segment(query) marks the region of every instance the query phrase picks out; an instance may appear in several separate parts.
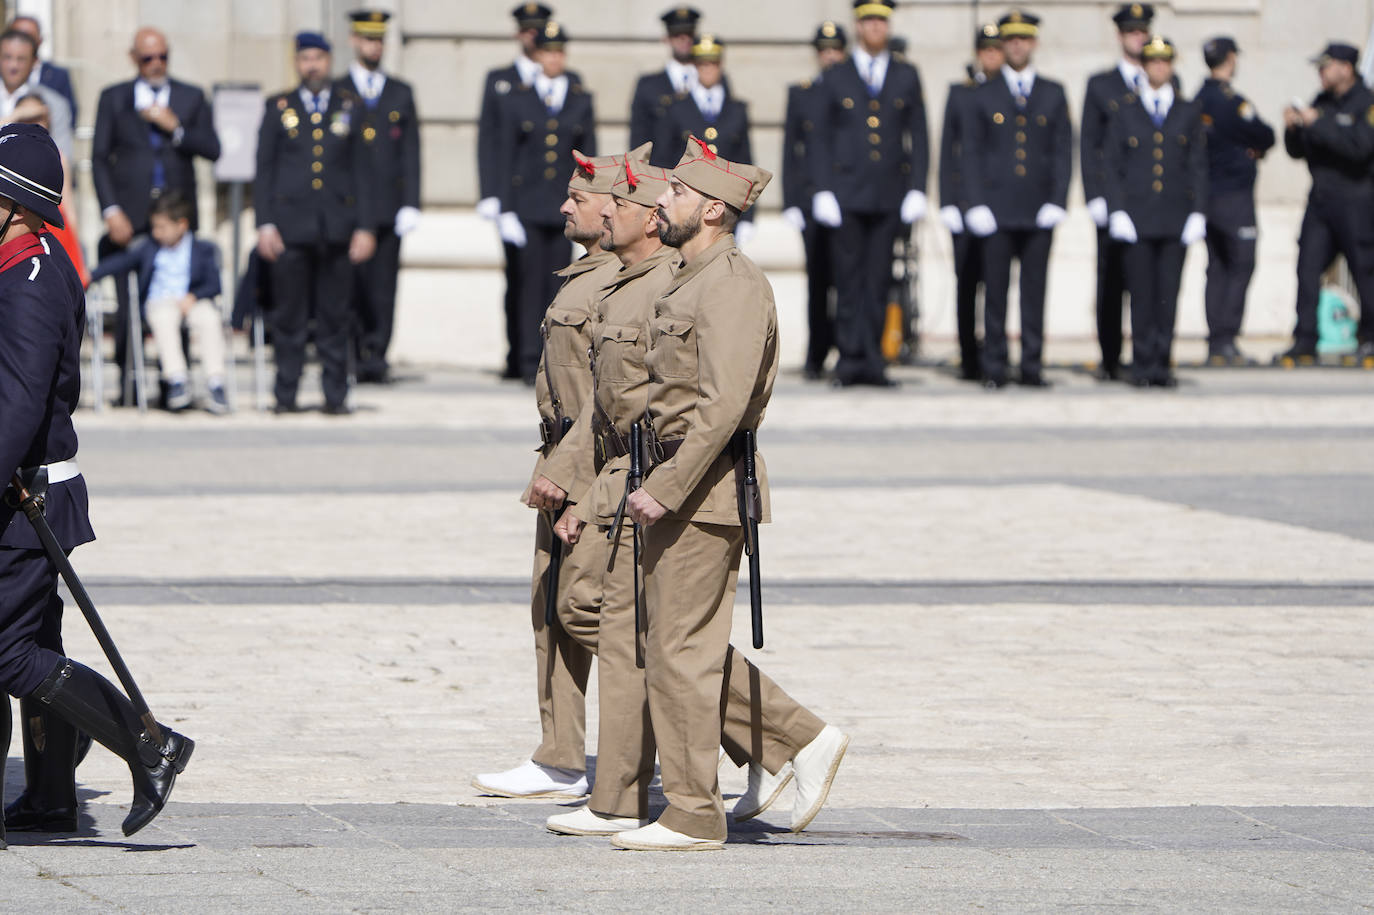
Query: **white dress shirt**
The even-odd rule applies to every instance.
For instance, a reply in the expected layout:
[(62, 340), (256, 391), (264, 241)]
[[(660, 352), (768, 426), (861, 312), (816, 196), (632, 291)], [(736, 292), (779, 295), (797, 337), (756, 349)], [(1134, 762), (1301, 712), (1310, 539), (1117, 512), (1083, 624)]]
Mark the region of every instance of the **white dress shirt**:
[(886, 72), (890, 61), (890, 53), (885, 50), (877, 55), (870, 55), (862, 47), (855, 47), (853, 55), (860, 77), (869, 85), (880, 91), (885, 81)]
[(134, 82), (133, 93), (133, 103), (136, 111), (142, 111), (151, 107), (168, 107), (170, 103), (170, 82), (165, 82), (159, 87), (154, 87), (141, 78)]
[(148, 294), (148, 301), (152, 302), (164, 299), (178, 300), (189, 293), (191, 267), (192, 233), (188, 230), (177, 245), (170, 247), (159, 247), (154, 257), (153, 269)]
[(532, 85), (542, 72), (541, 66), (527, 56), (521, 55), (515, 59), (514, 64), (522, 85)]
[(1157, 112), (1165, 117), (1171, 108), (1175, 98), (1175, 94), (1171, 83), (1166, 83), (1157, 90), (1150, 87), (1147, 82), (1140, 92), (1140, 97), (1147, 113), (1153, 117)]
[(561, 75), (555, 78), (549, 78), (541, 72), (534, 81), (534, 89), (547, 108), (554, 113), (561, 111), (567, 96), (569, 85), (569, 78), (565, 75)]
[(1008, 65), (1003, 64), (1002, 74), (1014, 98), (1024, 97), (1028, 99), (1031, 95), (1036, 77), (1036, 69), (1032, 66), (1028, 65), (1022, 70), (1018, 72)]
[(384, 88), (386, 81), (386, 76), (380, 69), (370, 70), (355, 61), (349, 67), (350, 75), (359, 95), (368, 100), (374, 100), (379, 97)]
[(669, 78), (675, 92), (679, 94), (684, 94), (693, 90), (697, 84), (696, 68), (693, 64), (680, 62), (675, 59), (670, 59), (665, 67), (665, 72)]
[(327, 110), (330, 99), (330, 89), (327, 84), (313, 99), (311, 94), (303, 85), (298, 93), (307, 113), (313, 113), (317, 112), (322, 113)]
[(1142, 68), (1127, 60), (1123, 59), (1118, 64), (1118, 71), (1123, 79), (1132, 90), (1138, 92), (1147, 86)]
[(696, 83), (690, 90), (692, 96), (702, 114), (709, 120), (713, 120), (719, 115), (726, 97), (723, 84), (718, 84), (708, 89)]

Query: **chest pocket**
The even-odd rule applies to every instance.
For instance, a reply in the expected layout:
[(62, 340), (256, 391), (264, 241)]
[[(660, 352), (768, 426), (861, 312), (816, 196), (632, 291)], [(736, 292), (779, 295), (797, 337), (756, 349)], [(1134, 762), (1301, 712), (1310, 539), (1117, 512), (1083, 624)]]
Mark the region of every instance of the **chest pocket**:
[(646, 365), (652, 377), (665, 378), (687, 378), (696, 376), (697, 358), (693, 321), (668, 315), (653, 319), (651, 326), (651, 350), (646, 356)]
[(550, 309), (541, 328), (545, 340), (545, 358), (550, 365), (573, 366), (585, 366), (588, 343), (584, 335), (589, 318), (586, 313), (570, 309)]
[(609, 381), (643, 381), (646, 374), (644, 344), (641, 340), (641, 330), (638, 326), (615, 325), (605, 324), (599, 328), (596, 368), (598, 379)]

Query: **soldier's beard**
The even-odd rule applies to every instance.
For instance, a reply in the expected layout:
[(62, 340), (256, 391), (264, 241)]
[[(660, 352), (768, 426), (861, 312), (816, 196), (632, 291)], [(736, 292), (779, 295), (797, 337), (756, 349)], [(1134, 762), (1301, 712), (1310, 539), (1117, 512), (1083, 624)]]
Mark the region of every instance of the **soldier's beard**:
[(692, 240), (700, 232), (702, 224), (701, 215), (705, 205), (699, 205), (692, 215), (681, 223), (671, 223), (662, 208), (659, 212), (662, 224), (659, 229), (659, 236), (662, 243), (670, 247), (679, 248)]

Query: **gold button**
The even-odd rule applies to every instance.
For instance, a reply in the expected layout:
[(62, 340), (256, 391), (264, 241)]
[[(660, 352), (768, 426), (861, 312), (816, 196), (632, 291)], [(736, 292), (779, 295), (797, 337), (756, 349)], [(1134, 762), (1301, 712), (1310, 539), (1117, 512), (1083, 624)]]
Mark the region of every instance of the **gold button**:
[(1163, 175), (1164, 171), (1164, 167), (1160, 164), (1156, 163), (1152, 168), (1153, 174), (1157, 176)]
[(1016, 120), (1016, 124), (1019, 126), (1025, 126), (1027, 122), (1026, 116), (1022, 115), (1017, 115)]
[(298, 136), (298, 131), (293, 128), (288, 130), (288, 136), (290, 139), (294, 139)]
[(854, 106), (854, 99), (846, 97), (842, 101), (842, 107), (846, 109), (852, 109)]
[(314, 161), (316, 162), (312, 162), (311, 168), (313, 172), (318, 173), (322, 172), (323, 168), (323, 164), (319, 161)]
[(552, 147), (557, 145), (559, 141), (558, 135), (551, 133), (546, 135), (545, 142), (547, 146)]
[(718, 135), (717, 129), (713, 127), (707, 127), (704, 133), (705, 139), (710, 140), (716, 139)]
[(363, 137), (364, 141), (370, 143), (375, 139), (376, 131), (372, 126), (366, 126), (363, 131)]
[(1037, 124), (1040, 126), (1047, 126), (1048, 120), (1046, 116), (1042, 114), (1037, 117)]
[(876, 112), (881, 110), (881, 103), (876, 99), (872, 99), (874, 100), (870, 100), (869, 105), (870, 110)]
[(1000, 112), (995, 112), (992, 117), (993, 122), (999, 125), (1003, 123), (1005, 119), (1004, 115)]
[(881, 153), (877, 150), (870, 150), (870, 159), (875, 162), (880, 161), (881, 157)]
[(869, 142), (873, 145), (878, 145), (881, 143), (882, 139), (880, 135), (876, 133), (870, 133), (868, 136)]
[(318, 178), (313, 178), (311, 184), (313, 189), (318, 190), (323, 187), (323, 183), (322, 179)]
[(323, 156), (323, 147), (320, 145), (315, 145), (312, 149), (312, 154), (317, 157)]
[(549, 163), (553, 163), (557, 161), (558, 155), (556, 151), (552, 150), (548, 150), (545, 154), (545, 161)]
[(1139, 143), (1138, 138), (1134, 136), (1128, 137), (1128, 146), (1132, 148), (1138, 147)]
[(317, 140), (322, 139), (324, 135), (324, 131), (320, 128), (316, 128), (312, 130), (312, 139)]
[(1153, 149), (1153, 157), (1157, 160), (1162, 160), (1164, 156), (1163, 150), (1159, 148)]
[(1162, 143), (1164, 139), (1164, 135), (1160, 132), (1156, 131), (1153, 135), (1153, 141), (1157, 144)]
[(551, 118), (546, 121), (546, 129), (550, 131), (556, 130), (558, 127), (558, 123), (557, 119)]
[(1163, 182), (1159, 180), (1155, 180), (1152, 185), (1152, 189), (1157, 193), (1161, 192), (1163, 189)]
[(707, 149), (713, 153), (717, 153), (718, 151), (716, 144), (712, 143), (707, 145)]
[(312, 124), (317, 124), (321, 123), (323, 119), (323, 115), (319, 112), (311, 113), (310, 119)]
[(1027, 153), (1025, 149), (1017, 149), (1015, 152), (1016, 159), (1024, 161), (1027, 157)]
[(389, 113), (389, 119), (393, 124), (399, 121), (401, 116), (399, 111), (394, 110)]
[(544, 178), (547, 180), (551, 180), (556, 177), (557, 173), (556, 169), (552, 168), (546, 168), (544, 171)]
[(1016, 139), (1018, 143), (1025, 143), (1027, 139), (1027, 134), (1023, 131), (1017, 131), (1016, 135)]
[(1014, 169), (1015, 173), (1018, 177), (1022, 177), (1026, 175), (1026, 169), (1025, 165), (1017, 164)]
[(870, 129), (880, 127), (880, 119), (876, 116), (869, 116), (867, 120), (867, 125)]

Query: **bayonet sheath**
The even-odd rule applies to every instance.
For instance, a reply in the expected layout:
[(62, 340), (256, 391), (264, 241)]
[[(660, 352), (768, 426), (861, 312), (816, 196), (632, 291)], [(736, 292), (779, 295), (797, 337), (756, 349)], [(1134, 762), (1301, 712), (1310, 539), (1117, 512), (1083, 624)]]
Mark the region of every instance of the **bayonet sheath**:
[[(552, 627), (556, 619), (557, 597), (563, 548), (563, 543), (554, 530), (567, 506), (566, 497), (563, 505), (552, 512), (551, 529), (550, 564), (546, 574), (545, 587), (545, 627)], [(573, 423), (572, 418), (564, 416), (559, 422), (559, 441), (566, 436)]]
[(756, 443), (754, 430), (744, 430), (743, 439), (744, 481), (741, 496), (741, 521), (745, 527), (745, 549), (749, 560), (752, 642), (754, 649), (761, 649), (764, 643), (763, 636), (760, 562), (759, 557), (758, 528), (761, 503), (758, 494), (758, 485), (755, 455)]

